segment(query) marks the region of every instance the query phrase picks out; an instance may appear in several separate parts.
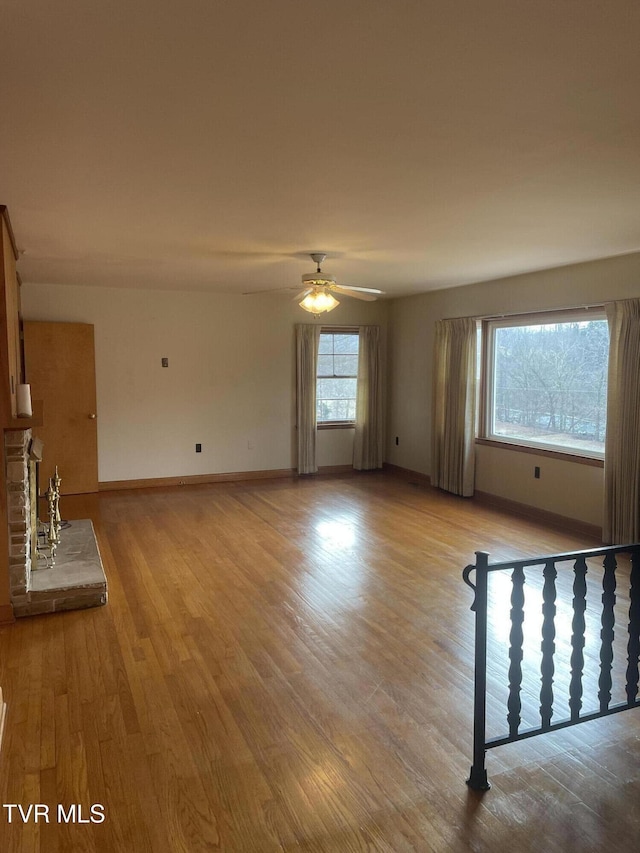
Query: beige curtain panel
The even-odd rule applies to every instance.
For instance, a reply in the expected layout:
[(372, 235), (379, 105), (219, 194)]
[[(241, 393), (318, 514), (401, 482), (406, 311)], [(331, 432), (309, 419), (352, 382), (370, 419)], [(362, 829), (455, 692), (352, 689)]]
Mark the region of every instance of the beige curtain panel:
[(605, 499), (603, 530), (604, 543), (624, 544), (640, 542), (640, 300), (634, 299), (610, 303), (606, 307), (610, 335), (607, 406), (607, 427), (605, 445)]
[(436, 321), (435, 335), (432, 416), (432, 452), (431, 481), (433, 485), (458, 495), (472, 496), (474, 491), (475, 455), (476, 341), (477, 334), (476, 321), (469, 318)]
[(317, 473), (316, 454), (316, 385), (320, 327), (308, 324), (297, 324), (296, 329), (296, 374), (297, 396), (297, 457), (299, 474)]
[(383, 463), (383, 390), (382, 367), (380, 349), (380, 329), (376, 326), (360, 326), (359, 331), (359, 348), (355, 430), (353, 452), (353, 467), (358, 470), (368, 470), (381, 468)]

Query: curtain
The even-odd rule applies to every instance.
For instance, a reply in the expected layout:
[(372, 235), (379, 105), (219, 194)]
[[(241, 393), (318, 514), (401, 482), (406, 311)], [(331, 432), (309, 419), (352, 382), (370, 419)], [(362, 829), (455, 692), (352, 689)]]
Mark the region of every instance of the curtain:
[(367, 470), (381, 468), (383, 461), (383, 403), (382, 396), (383, 390), (380, 345), (380, 329), (376, 326), (360, 326), (359, 331), (359, 347), (355, 430), (353, 452), (353, 466), (358, 470)]
[(320, 332), (320, 326), (299, 323), (296, 327), (296, 363), (297, 409), (297, 454), (299, 474), (317, 473), (316, 454), (316, 397), (317, 363)]
[(607, 426), (605, 444), (605, 497), (603, 539), (605, 543), (624, 544), (640, 542), (640, 299), (631, 299), (607, 304), (606, 310), (610, 334), (607, 405)]
[(475, 455), (476, 340), (477, 333), (476, 321), (469, 318), (436, 321), (434, 355), (432, 423), (432, 484), (447, 491), (464, 496), (472, 496), (474, 489)]

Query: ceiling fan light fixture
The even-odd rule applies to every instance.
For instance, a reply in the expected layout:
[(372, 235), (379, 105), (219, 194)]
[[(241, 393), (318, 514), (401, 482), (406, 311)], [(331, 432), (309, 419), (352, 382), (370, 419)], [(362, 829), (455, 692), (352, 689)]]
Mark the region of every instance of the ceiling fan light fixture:
[(322, 272), (320, 269), (314, 273), (306, 274), (302, 275), (302, 282), (303, 286), (324, 287), (334, 285), (337, 283), (334, 275)]
[(323, 290), (315, 290), (311, 293), (307, 294), (299, 304), (301, 308), (317, 316), (322, 313), (328, 312), (332, 310), (340, 304), (338, 300), (330, 293)]

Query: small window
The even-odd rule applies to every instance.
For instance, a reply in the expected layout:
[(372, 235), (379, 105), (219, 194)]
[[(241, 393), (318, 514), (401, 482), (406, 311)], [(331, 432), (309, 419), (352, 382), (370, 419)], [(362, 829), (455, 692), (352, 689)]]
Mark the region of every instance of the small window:
[(484, 392), (482, 398), (484, 413), (481, 435), (491, 440), (603, 459), (606, 427), (607, 376), (609, 335), (605, 314), (592, 311), (526, 316), (483, 322)]
[(317, 387), (316, 391), (317, 407), (317, 423), (327, 425), (334, 424), (339, 425), (354, 424), (356, 414), (356, 398), (359, 336), (357, 332), (333, 331), (320, 333), (317, 375)]

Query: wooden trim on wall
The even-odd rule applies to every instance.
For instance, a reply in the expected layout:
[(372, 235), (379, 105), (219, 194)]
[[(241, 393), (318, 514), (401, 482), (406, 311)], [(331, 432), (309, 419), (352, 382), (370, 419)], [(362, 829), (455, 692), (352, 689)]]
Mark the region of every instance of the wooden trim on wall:
[[(593, 539), (600, 545), (602, 541), (602, 530), (599, 526), (561, 515), (542, 509), (488, 493), (476, 490), (471, 500), (475, 500), (479, 503), (489, 505), (507, 513), (542, 523), (551, 527), (557, 528)], [(394, 465), (385, 462), (384, 470), (389, 473), (400, 478), (431, 487), (430, 476)]]
[(346, 465), (319, 466), (317, 474), (324, 475), (334, 475), (338, 474), (343, 475), (348, 474), (365, 473), (367, 472), (356, 471), (351, 464)]
[[(98, 487), (100, 491), (112, 491), (202, 484), (222, 482), (236, 482), (253, 480), (295, 478), (299, 476), (295, 468), (289, 469), (273, 469), (252, 471), (170, 477), (100, 482)], [(318, 475), (330, 475), (356, 473), (351, 465), (336, 465), (334, 466), (319, 466)]]
[(598, 526), (525, 504), (485, 492), (475, 491), (473, 498), (480, 503), (489, 505), (513, 515), (527, 518), (564, 531), (568, 531), (594, 539), (598, 544), (602, 544), (602, 528)]
[(195, 475), (114, 481), (98, 482), (99, 491), (105, 491), (148, 488), (228, 482), (262, 479), (278, 479), (297, 476), (296, 469), (274, 469), (253, 471)]
[(7, 705), (3, 700), (2, 688), (0, 686), (0, 749), (1, 749), (6, 718), (7, 709)]
[(16, 261), (19, 259), (19, 254), (15, 237), (8, 211), (7, 206), (3, 205), (0, 205), (0, 216), (5, 222), (13, 254)]
[(8, 521), (7, 490), (4, 431), (0, 428), (0, 625), (13, 623), (14, 619), (13, 609), (11, 603), (11, 591), (9, 561), (9, 549), (10, 545)]
[[(298, 474), (294, 468), (212, 474), (103, 482), (99, 483), (99, 491), (105, 491), (164, 487), (224, 482), (235, 482), (268, 479), (296, 478)], [(552, 527), (584, 535), (601, 543), (602, 533), (601, 527), (584, 522), (498, 496), (476, 490), (472, 499), (480, 503), (489, 505), (508, 513), (543, 523)], [(432, 488), (430, 476), (389, 463), (384, 463), (383, 472), (427, 487)], [(354, 471), (351, 465), (338, 465), (334, 466), (321, 466), (317, 472), (321, 475), (340, 475), (360, 473)], [(12, 609), (9, 604), (4, 609), (9, 611), (6, 622), (14, 622)], [(3, 608), (0, 608), (0, 624), (2, 624)]]
[(323, 324), (321, 326), (321, 332), (329, 334), (352, 334), (356, 335), (359, 334), (359, 326), (348, 325), (344, 326)]
[(316, 424), (317, 430), (338, 429), (355, 429), (355, 421), (345, 422), (337, 422), (320, 422)]
[(383, 471), (408, 481), (415, 482), (428, 487), (431, 487), (431, 480), (430, 475), (424, 474), (389, 463), (383, 463)]
[(604, 459), (600, 458), (585, 456), (573, 453), (569, 453), (558, 450), (534, 447), (528, 445), (524, 445), (492, 439), (476, 437), (475, 441), (476, 445), (487, 446), (503, 450), (515, 451), (540, 456), (550, 457), (562, 461), (567, 461), (578, 464), (587, 465), (593, 467), (604, 468)]

